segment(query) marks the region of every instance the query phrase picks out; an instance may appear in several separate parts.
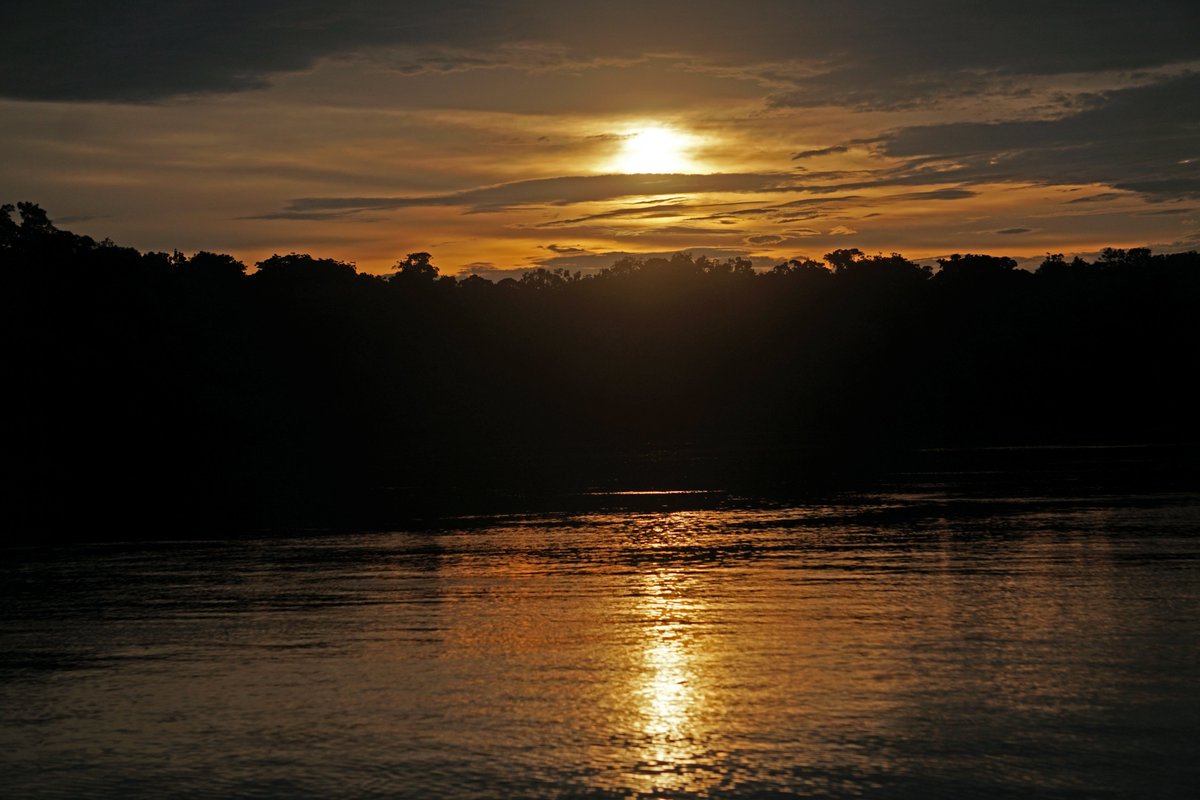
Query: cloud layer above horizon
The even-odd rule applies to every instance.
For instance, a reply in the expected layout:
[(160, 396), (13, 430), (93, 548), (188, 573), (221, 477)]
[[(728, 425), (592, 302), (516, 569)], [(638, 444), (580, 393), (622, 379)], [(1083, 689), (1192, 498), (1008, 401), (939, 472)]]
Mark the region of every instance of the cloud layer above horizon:
[[(0, 170), (8, 201), (32, 199), (79, 230), (149, 249), (222, 249), (250, 259), (293, 249), (320, 251), (380, 270), (409, 250), (431, 250), (445, 269), (517, 268), (617, 254), (705, 247), (777, 260), (849, 244), (925, 257), (972, 249), (1030, 255), (1050, 249), (1088, 250), (1105, 245), (1189, 248), (1200, 242), (1200, 8), (1193, 2), (1016, 2), (978, 8), (945, 1), (757, 2), (424, 2), (114, 2), (92, 7), (51, 0), (9, 9), (0, 36), (0, 139), (8, 155)], [(694, 171), (622, 176), (612, 165), (622, 142), (643, 126), (662, 126), (688, 135)]]

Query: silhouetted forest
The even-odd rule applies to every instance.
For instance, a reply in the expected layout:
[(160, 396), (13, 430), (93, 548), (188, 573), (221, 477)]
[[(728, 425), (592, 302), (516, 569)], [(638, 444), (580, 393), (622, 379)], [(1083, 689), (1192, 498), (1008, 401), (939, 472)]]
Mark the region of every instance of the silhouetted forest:
[(691, 257), (624, 259), (593, 276), (540, 269), (494, 283), (479, 277), (440, 277), (427, 252), (409, 254), (389, 276), (360, 275), (352, 264), (298, 254), (272, 256), (251, 270), (227, 254), (146, 253), (57, 229), (34, 203), (0, 212), (0, 268), (9, 415), (3, 459), (15, 500), (6, 505), (6, 523), (19, 528), (64, 528), (98, 519), (141, 525), (326, 525), (367, 509), (380, 520), (435, 495), (447, 503), (493, 487), (532, 492), (543, 486), (622, 485), (637, 463), (640, 476), (680, 483), (695, 459), (752, 463), (755, 480), (784, 480), (797, 469), (813, 474), (917, 446), (1191, 440), (1198, 433), (1195, 380), (1200, 341), (1200, 255), (1109, 249), (1094, 262), (1050, 255), (1034, 273), (1019, 269), (1011, 258), (955, 254), (931, 270), (903, 258), (845, 249), (755, 273), (748, 261)]

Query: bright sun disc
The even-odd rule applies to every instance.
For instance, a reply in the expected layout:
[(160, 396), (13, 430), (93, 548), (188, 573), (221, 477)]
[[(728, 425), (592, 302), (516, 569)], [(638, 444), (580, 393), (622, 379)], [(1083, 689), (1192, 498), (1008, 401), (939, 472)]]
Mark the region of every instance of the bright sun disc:
[(692, 137), (661, 127), (646, 127), (632, 132), (623, 141), (621, 150), (614, 163), (615, 170), (627, 174), (650, 173), (686, 173), (694, 170), (694, 166), (688, 155), (692, 142)]

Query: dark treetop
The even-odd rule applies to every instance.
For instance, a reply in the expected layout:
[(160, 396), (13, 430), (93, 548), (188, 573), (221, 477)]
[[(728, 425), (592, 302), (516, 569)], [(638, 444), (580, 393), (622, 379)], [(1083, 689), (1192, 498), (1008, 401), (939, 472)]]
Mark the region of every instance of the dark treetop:
[(0, 290), (10, 426), (4, 453), (7, 527), (61, 530), (100, 518), (130, 525), (231, 526), (384, 522), (436, 497), (451, 504), (483, 491), (527, 491), (651, 480), (679, 485), (699, 461), (730, 467), (704, 479), (736, 482), (735, 462), (761, 484), (862, 466), (881, 454), (921, 446), (1191, 440), (1198, 431), (1193, 380), (1200, 351), (1200, 255), (1153, 255), (1147, 250), (1105, 250), (1096, 262), (1051, 256), (1032, 274), (1005, 257), (955, 254), (931, 270), (902, 258), (838, 249), (820, 262), (798, 259), (757, 274), (746, 261), (693, 258), (625, 259), (592, 276), (538, 269), (513, 280), (439, 277), (427, 253), (409, 254), (389, 277), (358, 274), (352, 264), (296, 254), (270, 257), (251, 274), (230, 255), (142, 253), (57, 229), (37, 205), (23, 203), (0, 213)]

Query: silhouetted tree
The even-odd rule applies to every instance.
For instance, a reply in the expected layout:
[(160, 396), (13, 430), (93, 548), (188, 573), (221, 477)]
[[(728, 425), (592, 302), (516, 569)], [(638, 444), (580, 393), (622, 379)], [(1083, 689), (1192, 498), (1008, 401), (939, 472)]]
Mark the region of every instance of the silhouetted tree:
[(839, 274), (847, 272), (856, 263), (860, 261), (865, 257), (863, 252), (857, 248), (846, 248), (844, 249), (838, 249), (824, 255), (824, 260), (830, 265), (834, 272)]
[(345, 280), (353, 277), (357, 272), (352, 264), (331, 259), (318, 259), (306, 254), (291, 253), (283, 256), (277, 254), (257, 263), (257, 276), (264, 279), (279, 280)]
[(395, 272), (389, 278), (392, 282), (410, 285), (432, 284), (439, 276), (439, 269), (432, 264), (432, 255), (427, 252), (410, 253), (402, 260), (395, 262)]
[(457, 280), (457, 285), (464, 290), (477, 293), (487, 291), (495, 287), (494, 282), (477, 274), (471, 274)]
[(774, 266), (769, 274), (779, 277), (805, 275), (817, 275), (824, 277), (831, 275), (830, 269), (826, 265), (808, 258), (801, 258), (791, 260)]
[(203, 280), (214, 281), (224, 281), (237, 280), (245, 275), (246, 265), (227, 254), (216, 254), (205, 251), (200, 251), (190, 258), (179, 258), (175, 263), (177, 267), (187, 274)]
[(577, 283), (583, 279), (579, 271), (572, 273), (562, 268), (550, 270), (543, 268), (537, 268), (523, 274), (518, 283), (523, 288), (537, 290), (553, 289), (562, 287), (572, 283)]
[(15, 210), (15, 206), (11, 204), (0, 205), (0, 248), (10, 248), (15, 246), (19, 232), (19, 228), (16, 222), (12, 219), (12, 215)]
[(29, 236), (50, 234), (58, 231), (51, 222), (46, 212), (37, 204), (29, 202), (18, 202), (17, 207), (21, 220), (20, 227), (22, 235)]
[(429, 253), (410, 253), (388, 278), (359, 274), (353, 264), (294, 253), (264, 259), (250, 276), (234, 257), (213, 253), (143, 253), (58, 229), (38, 206), (26, 203), (0, 206), (0, 342), (19, 422), (0, 456), (21, 500), (12, 513), (27, 521), (126, 515), (131, 494), (147, 521), (166, 516), (194, 524), (313, 524), (371, 508), (383, 514), (443, 487), (507, 486), (620, 474), (629, 451), (671, 453), (734, 449), (867, 454), (886, 447), (1076, 440), (1176, 440), (1200, 434), (1190, 377), (1200, 369), (1200, 255), (1156, 255), (1144, 249), (1105, 250), (1095, 262), (1050, 254), (1033, 275), (1008, 258), (966, 253), (941, 259), (938, 274), (897, 254), (868, 255), (856, 248), (834, 250), (823, 263), (800, 257), (758, 274), (747, 259), (713, 259), (688, 253), (622, 259), (593, 276), (544, 267), (493, 283), (478, 276), (440, 277)]

